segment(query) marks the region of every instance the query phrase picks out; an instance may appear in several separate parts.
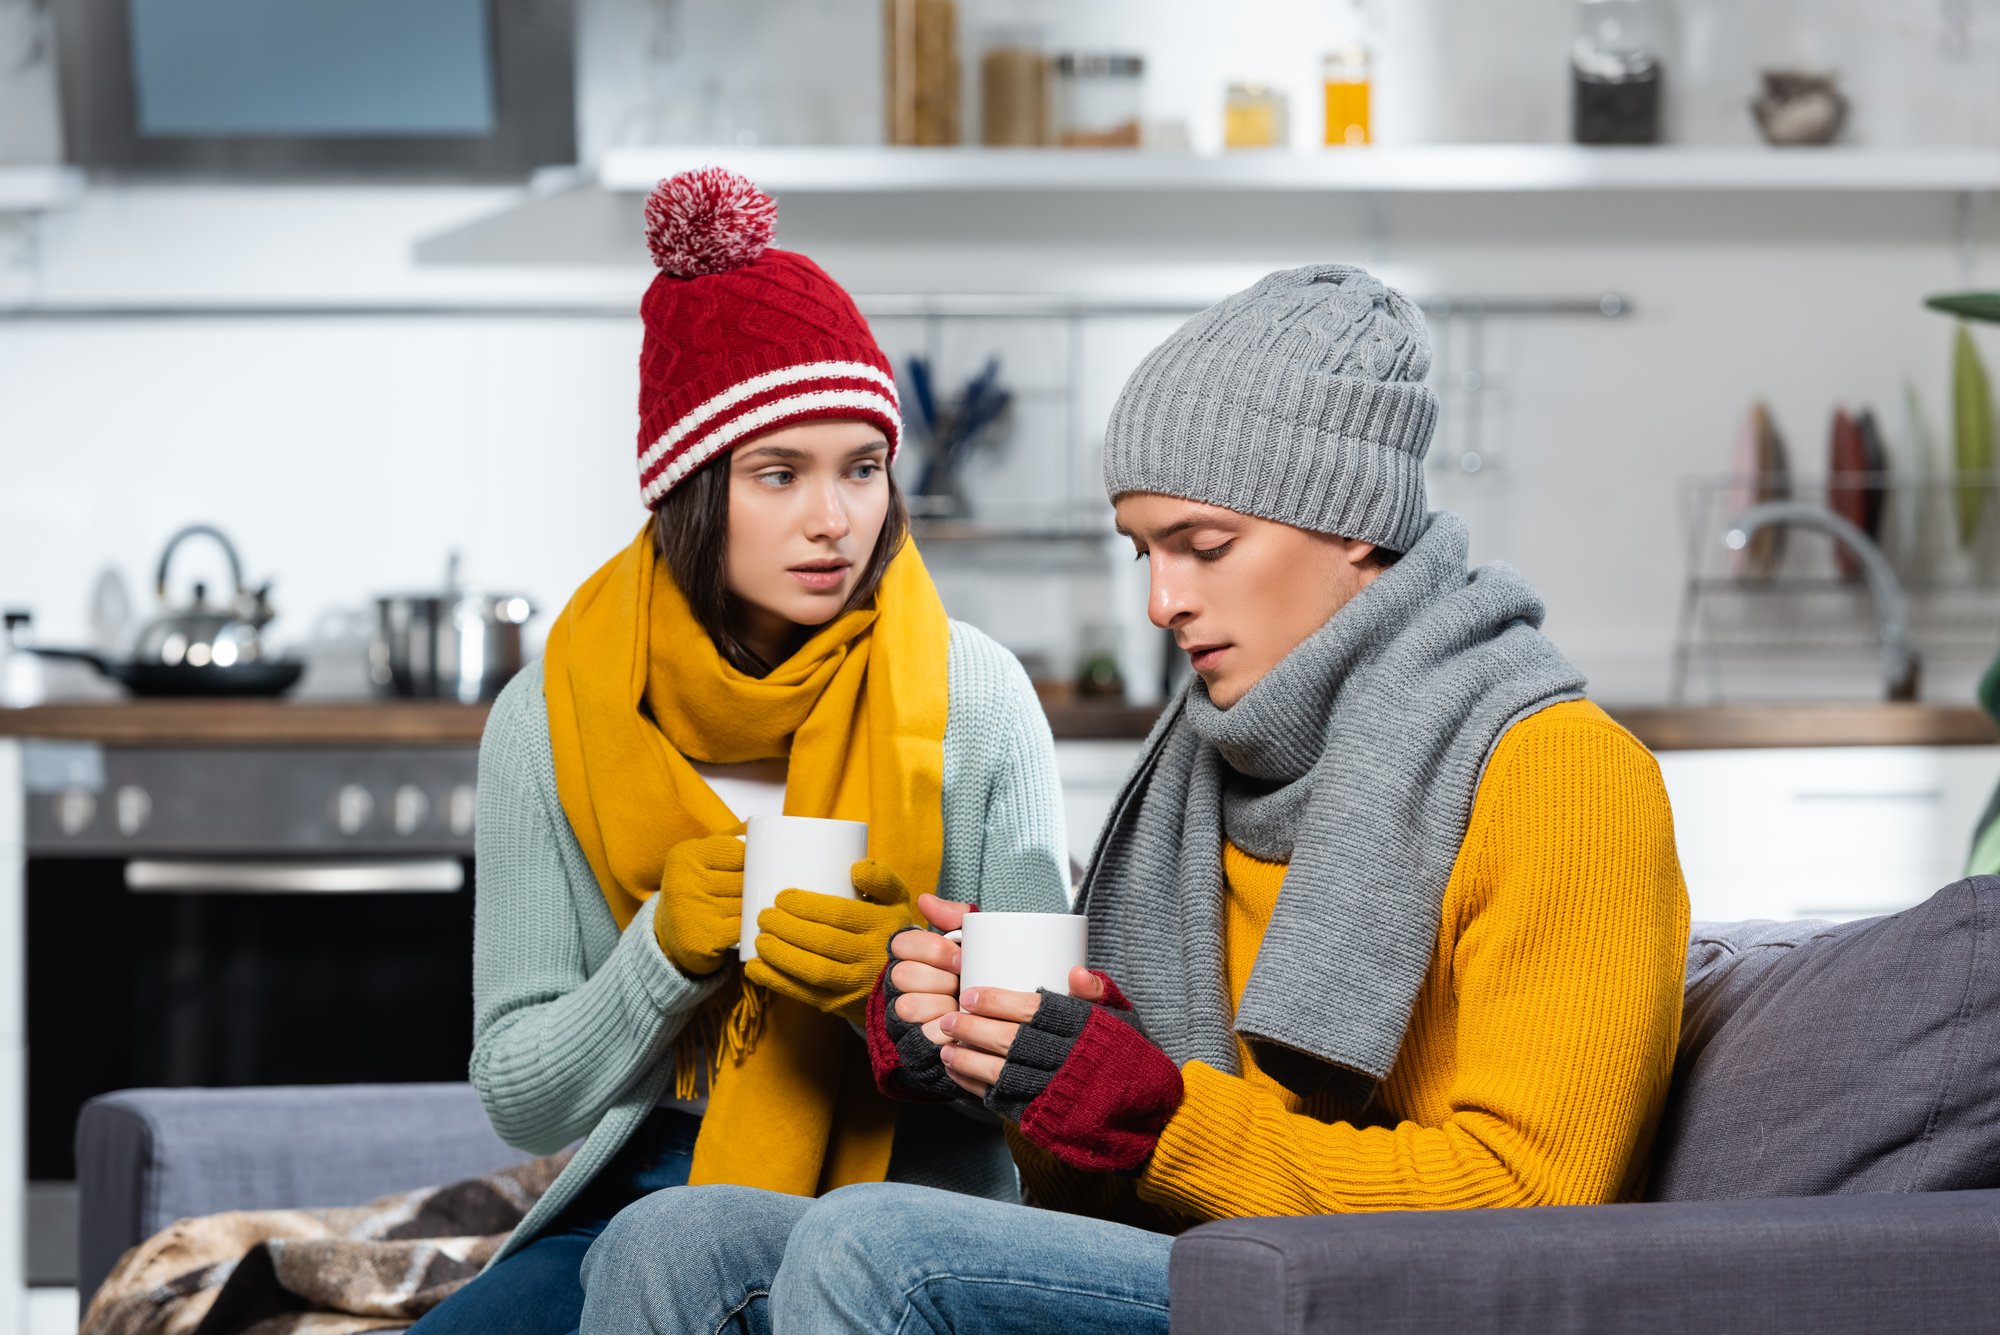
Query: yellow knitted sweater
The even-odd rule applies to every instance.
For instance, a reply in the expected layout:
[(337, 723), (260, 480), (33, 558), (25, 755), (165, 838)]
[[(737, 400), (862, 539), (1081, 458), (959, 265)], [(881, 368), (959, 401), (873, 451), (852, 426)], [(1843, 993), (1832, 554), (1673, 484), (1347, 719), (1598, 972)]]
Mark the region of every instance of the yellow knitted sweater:
[[(1445, 895), (1437, 944), (1398, 1057), (1362, 1119), (1335, 1121), (1264, 1074), (1239, 1039), (1240, 1077), (1194, 1061), (1182, 1067), (1187, 1096), (1136, 1180), (1071, 1171), (1013, 1132), (1010, 1138), (1034, 1203), (1171, 1231), (1220, 1217), (1615, 1201), (1636, 1197), (1668, 1084), (1678, 1032), (1689, 910), (1658, 766), (1643, 746), (1592, 703), (1554, 705), (1512, 726), (1491, 755)], [(1225, 971), (1232, 1001), (1240, 1002), (1287, 869), (1224, 845)]]

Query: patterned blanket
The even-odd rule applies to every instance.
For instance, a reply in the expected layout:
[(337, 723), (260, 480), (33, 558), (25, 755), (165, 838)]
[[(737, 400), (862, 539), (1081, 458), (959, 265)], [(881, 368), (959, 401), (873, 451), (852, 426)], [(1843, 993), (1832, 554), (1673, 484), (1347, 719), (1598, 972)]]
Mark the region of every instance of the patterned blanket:
[(459, 1182), (388, 1196), (359, 1207), (231, 1212), (177, 1221), (125, 1254), (96, 1294), (83, 1318), (80, 1335), (336, 1335), (402, 1329), (475, 1276), (568, 1160), (566, 1152)]

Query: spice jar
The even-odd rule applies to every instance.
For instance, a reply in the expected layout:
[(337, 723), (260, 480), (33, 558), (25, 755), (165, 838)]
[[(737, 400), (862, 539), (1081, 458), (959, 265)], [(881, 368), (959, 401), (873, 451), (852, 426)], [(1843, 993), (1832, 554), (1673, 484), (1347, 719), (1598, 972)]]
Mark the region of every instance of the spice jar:
[(959, 143), (959, 73), (957, 47), (957, 15), (954, 0), (884, 0), (886, 140), (891, 145), (944, 146)]
[(1029, 33), (997, 33), (980, 62), (981, 141), (988, 146), (1039, 146), (1049, 143), (1049, 59)]
[(1659, 58), (1659, 18), (1653, 0), (1582, 0), (1577, 7), (1578, 34), (1572, 50), (1573, 98), (1573, 137), (1578, 144), (1649, 144), (1659, 142), (1662, 68)]
[(1328, 146), (1364, 146), (1372, 141), (1371, 118), (1371, 65), (1369, 49), (1356, 42), (1328, 54), (1323, 61), (1324, 124), (1323, 145)]
[(1283, 93), (1267, 85), (1251, 83), (1230, 83), (1226, 90), (1224, 124), (1224, 147), (1231, 150), (1282, 147), (1290, 142), (1286, 99)]
[(1140, 140), (1140, 121), (1144, 63), (1139, 55), (1119, 53), (1065, 53), (1056, 57), (1056, 141), (1063, 147), (1138, 147)]

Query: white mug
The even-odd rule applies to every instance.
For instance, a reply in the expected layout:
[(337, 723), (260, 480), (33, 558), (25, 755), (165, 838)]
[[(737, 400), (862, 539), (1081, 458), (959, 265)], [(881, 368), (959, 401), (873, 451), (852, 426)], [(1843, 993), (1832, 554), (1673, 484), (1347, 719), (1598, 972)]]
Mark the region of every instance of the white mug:
[(852, 883), (852, 865), (866, 857), (867, 823), (792, 816), (752, 816), (747, 823), (741, 923), (738, 953), (744, 963), (756, 957), (757, 915), (774, 905), (779, 894), (786, 889), (799, 889), (847, 899), (857, 898)]
[(1086, 965), (1087, 919), (1081, 915), (1032, 912), (977, 912), (966, 915), (961, 928), (945, 935), (961, 943), (960, 994), (977, 987), (992, 987), (1027, 992), (1045, 989), (1058, 994), (1068, 995), (1070, 969)]

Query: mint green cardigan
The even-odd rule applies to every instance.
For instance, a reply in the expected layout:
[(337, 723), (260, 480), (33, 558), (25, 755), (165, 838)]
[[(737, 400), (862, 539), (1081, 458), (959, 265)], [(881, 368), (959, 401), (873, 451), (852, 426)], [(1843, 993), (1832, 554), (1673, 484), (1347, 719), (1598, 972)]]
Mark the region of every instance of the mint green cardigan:
[[(468, 1073), (500, 1138), (537, 1155), (582, 1140), (572, 1160), (495, 1256), (497, 1262), (534, 1238), (614, 1156), (671, 1085), (674, 1040), (692, 1013), (733, 970), (700, 980), (680, 973), (658, 947), (652, 917), (662, 898), (653, 897), (623, 932), (618, 929), (557, 797), (540, 663), (521, 671), (496, 699), (479, 753), (474, 975), (474, 1044)], [(936, 893), (996, 910), (1066, 912), (1069, 877), (1062, 803), (1049, 727), (1022, 667), (1006, 650), (972, 626), (951, 622), (948, 657), (948, 713), (943, 749), (943, 862)], [(1013, 1169), (995, 1125), (959, 1105), (902, 1105), (889, 1179), (1008, 1197), (1018, 1192)]]

